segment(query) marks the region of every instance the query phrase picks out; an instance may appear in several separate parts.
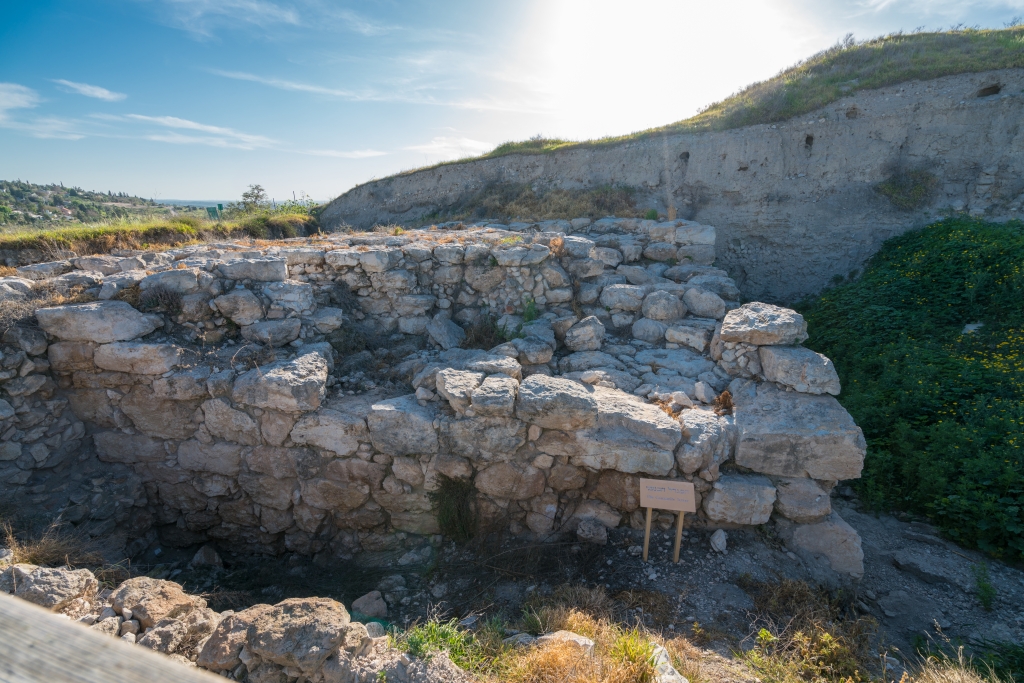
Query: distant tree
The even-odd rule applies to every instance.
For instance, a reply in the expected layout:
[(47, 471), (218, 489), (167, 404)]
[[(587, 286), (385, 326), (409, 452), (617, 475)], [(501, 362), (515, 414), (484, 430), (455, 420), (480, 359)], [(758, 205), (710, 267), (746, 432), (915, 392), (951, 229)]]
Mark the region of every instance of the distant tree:
[(250, 185), (248, 190), (242, 194), (242, 199), (241, 203), (244, 211), (249, 212), (258, 210), (267, 204), (267, 194), (260, 184), (254, 185)]

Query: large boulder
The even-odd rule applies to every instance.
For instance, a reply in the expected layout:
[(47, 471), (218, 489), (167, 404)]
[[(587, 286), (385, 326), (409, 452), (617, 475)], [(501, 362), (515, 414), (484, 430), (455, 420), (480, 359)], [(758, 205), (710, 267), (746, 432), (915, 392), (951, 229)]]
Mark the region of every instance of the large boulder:
[(222, 398), (208, 400), (202, 405), (207, 431), (215, 437), (242, 444), (253, 446), (260, 443), (258, 425), (247, 413), (234, 409), (228, 401)]
[(320, 353), (309, 353), (288, 361), (280, 361), (248, 371), (236, 379), (232, 391), (232, 402), (261, 408), (294, 412), (312, 411), (318, 408), (326, 393), (327, 363)]
[(436, 314), (426, 325), (426, 330), (431, 339), (441, 347), (446, 350), (459, 347), (466, 338), (466, 334), (464, 330), (451, 320), (446, 313), (442, 312)]
[(732, 456), (734, 432), (732, 419), (720, 416), (711, 410), (696, 408), (682, 411), (679, 418), (683, 433), (683, 439), (675, 454), (677, 465), (684, 474), (691, 474), (703, 469), (712, 468), (725, 462)]
[(414, 395), (408, 395), (372, 404), (367, 418), (367, 424), (372, 443), (377, 450), (394, 456), (435, 453), (438, 451), (437, 433), (434, 426), (435, 413), (428, 408), (420, 406)]
[(598, 403), (593, 394), (593, 389), (583, 384), (566, 379), (536, 374), (527, 378), (520, 384), (518, 397), (516, 403), (516, 414), (519, 419), (548, 429), (571, 430), (586, 428), (596, 424)]
[(66, 341), (82, 341), (103, 344), (120, 341), (129, 341), (152, 332), (163, 323), (159, 316), (147, 315), (141, 313), (124, 301), (97, 301), (93, 302), (38, 309), (35, 314), (40, 326), (48, 334)]
[(271, 302), (287, 310), (299, 313), (312, 310), (315, 306), (312, 286), (308, 283), (294, 280), (287, 280), (280, 282), (275, 282), (264, 286), (263, 293)]
[(700, 317), (714, 319), (721, 319), (726, 313), (726, 307), (724, 302), (720, 296), (714, 292), (708, 291), (693, 287), (686, 291), (683, 298), (686, 306), (693, 315)]
[(242, 326), (251, 325), (263, 318), (264, 313), (263, 306), (258, 297), (246, 288), (237, 288), (212, 300), (213, 304), (222, 315), (229, 318), (235, 323)]
[(98, 581), (88, 569), (73, 570), (67, 567), (52, 568), (34, 567), (26, 571), (32, 565), (13, 565), (9, 570), (15, 596), (54, 611), (59, 611), (71, 604), (76, 598), (91, 600), (98, 588)]
[(172, 344), (151, 344), (132, 342), (115, 342), (100, 346), (94, 351), (93, 361), (97, 367), (107, 370), (135, 374), (155, 375), (169, 372), (178, 363), (182, 349)]
[(679, 442), (682, 434), (680, 424), (657, 406), (646, 402), (637, 397), (619, 390), (600, 387), (595, 387), (593, 395), (597, 399), (598, 409), (598, 418), (597, 423), (600, 428), (613, 428), (620, 427), (635, 435), (653, 443), (664, 449), (674, 449)]
[(759, 348), (759, 356), (763, 374), (766, 379), (782, 384), (802, 393), (840, 395), (840, 380), (833, 364), (829, 358), (806, 348), (793, 346), (765, 346)]
[(342, 604), (331, 598), (293, 598), (282, 601), (269, 610), (259, 612), (254, 617), (248, 632), (248, 648), (252, 654), (263, 661), (297, 669), (305, 677), (310, 677), (318, 671), (326, 660), (342, 643), (349, 628), (350, 616)]
[(474, 482), (476, 489), (488, 496), (501, 499), (524, 500), (536, 497), (544, 492), (545, 481), (543, 472), (531, 466), (519, 469), (507, 463), (498, 463), (483, 470), (477, 474)]
[(299, 338), (301, 327), (301, 321), (297, 318), (286, 318), (286, 319), (262, 321), (243, 327), (242, 332), (243, 338), (251, 342), (278, 347), (283, 346)]
[(585, 429), (577, 432), (575, 445), (571, 449), (570, 463), (593, 470), (614, 470), (626, 473), (642, 473), (660, 476), (668, 475), (675, 463), (672, 450), (661, 447), (644, 437), (634, 433), (626, 427), (609, 425), (594, 429)]
[(807, 339), (807, 327), (805, 319), (793, 310), (761, 302), (751, 302), (729, 312), (725, 316), (720, 333), (721, 339), (728, 342), (743, 342), (756, 345), (792, 345), (801, 343)]
[(122, 583), (110, 597), (110, 603), (116, 613), (120, 614), (126, 609), (131, 610), (132, 618), (138, 621), (143, 628), (150, 628), (163, 619), (181, 618), (193, 610), (205, 608), (207, 603), (202, 598), (186, 594), (178, 583), (143, 576), (130, 579)]
[(140, 290), (145, 291), (158, 289), (181, 294), (187, 294), (195, 291), (199, 288), (198, 279), (198, 269), (185, 269), (173, 269), (159, 272), (146, 276), (138, 283)]
[(644, 317), (655, 320), (664, 321), (680, 319), (687, 313), (687, 309), (677, 296), (666, 291), (653, 291), (645, 297), (641, 309)]
[(709, 519), (715, 522), (748, 525), (761, 525), (769, 520), (776, 497), (776, 489), (766, 477), (754, 475), (724, 475), (712, 485), (714, 489), (703, 498), (703, 507)]
[(600, 301), (603, 306), (614, 310), (637, 311), (642, 308), (645, 291), (643, 286), (616, 284), (605, 287), (601, 292)]
[(192, 439), (179, 444), (177, 455), (177, 462), (180, 467), (186, 470), (198, 472), (208, 472), (225, 476), (237, 476), (240, 470), (242, 446), (231, 443), (216, 442), (205, 444), (197, 440)]
[(480, 372), (472, 372), (448, 368), (444, 368), (436, 374), (435, 384), (437, 392), (448, 401), (454, 411), (460, 414), (464, 414), (469, 405), (471, 393), (478, 387), (484, 379), (484, 374)]
[(863, 560), (864, 556), (859, 534), (834, 511), (830, 516), (818, 523), (802, 525), (797, 525), (792, 531), (790, 542), (796, 549), (825, 557), (834, 571), (858, 579), (862, 577), (864, 572)]
[(839, 480), (860, 478), (867, 446), (862, 431), (834, 397), (825, 395), (819, 396), (780, 391), (771, 386), (759, 385), (755, 397), (739, 401), (735, 411), (737, 438), (735, 460), (738, 465), (765, 474), (788, 477), (808, 477), (820, 480)]

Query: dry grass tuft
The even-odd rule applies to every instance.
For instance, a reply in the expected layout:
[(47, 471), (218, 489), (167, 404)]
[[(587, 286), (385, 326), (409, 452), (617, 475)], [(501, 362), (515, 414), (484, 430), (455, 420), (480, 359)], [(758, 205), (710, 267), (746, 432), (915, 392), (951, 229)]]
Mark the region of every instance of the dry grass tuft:
[(42, 532), (34, 535), (16, 533), (11, 523), (6, 521), (0, 524), (0, 533), (4, 538), (3, 544), (13, 552), (13, 563), (23, 563), (44, 566), (100, 566), (104, 564), (104, 558), (96, 549), (94, 542), (84, 533), (75, 529), (58, 518), (45, 527)]
[(38, 282), (31, 293), (23, 298), (4, 301), (0, 309), (0, 337), (14, 326), (31, 327), (38, 326), (35, 317), (35, 311), (41, 308), (91, 301), (92, 297), (86, 294), (84, 286), (67, 289), (57, 288), (52, 283)]
[(4, 277), (17, 276), (17, 271), (15, 267), (4, 266), (0, 266), (0, 277)]
[(1004, 679), (997, 674), (989, 667), (984, 667), (984, 674), (969, 658), (965, 658), (962, 646), (957, 651), (956, 657), (942, 656), (930, 656), (923, 660), (914, 675), (904, 673), (899, 683), (1011, 683), (1012, 679)]

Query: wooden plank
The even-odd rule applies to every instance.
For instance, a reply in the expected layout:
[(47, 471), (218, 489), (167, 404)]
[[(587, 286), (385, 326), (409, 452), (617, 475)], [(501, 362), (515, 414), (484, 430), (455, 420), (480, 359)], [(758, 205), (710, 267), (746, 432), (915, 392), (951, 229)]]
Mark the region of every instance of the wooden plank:
[(682, 532), (684, 524), (684, 517), (686, 513), (683, 511), (679, 511), (678, 514), (674, 547), (673, 562), (678, 564), (680, 555), (681, 542)]
[(74, 623), (36, 605), (0, 592), (0, 683), (95, 683), (115, 681), (119, 683), (223, 683), (225, 679), (204, 670), (185, 666), (147, 648), (130, 644), (92, 630), (82, 624)]
[(643, 546), (642, 559), (643, 562), (647, 562), (652, 518), (653, 509), (649, 506), (646, 510), (646, 516), (644, 540)]

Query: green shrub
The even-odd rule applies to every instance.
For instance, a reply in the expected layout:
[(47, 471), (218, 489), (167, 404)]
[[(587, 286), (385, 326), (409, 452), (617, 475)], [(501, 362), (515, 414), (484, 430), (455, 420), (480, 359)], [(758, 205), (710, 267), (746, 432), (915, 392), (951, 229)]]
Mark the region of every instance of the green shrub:
[(644, 214), (644, 218), (650, 220), (658, 220), (658, 213), (656, 209), (650, 209)]
[[(957, 542), (1012, 559), (1024, 559), (1024, 438), (1024, 306), (1024, 226), (1019, 222), (996, 224), (958, 216), (886, 241), (859, 280), (841, 285), (798, 307), (807, 317), (810, 335), (807, 346), (832, 358), (842, 381), (840, 400), (864, 431), (869, 446), (862, 479), (855, 483), (865, 501), (875, 508), (902, 509), (927, 516)], [(975, 332), (965, 331), (965, 324), (984, 323)]]
[(441, 475), (438, 479), (438, 488), (428, 494), (436, 513), (439, 527), (444, 535), (457, 542), (465, 542), (474, 536), (476, 521), (472, 506), (473, 485), (469, 481), (451, 478)]

